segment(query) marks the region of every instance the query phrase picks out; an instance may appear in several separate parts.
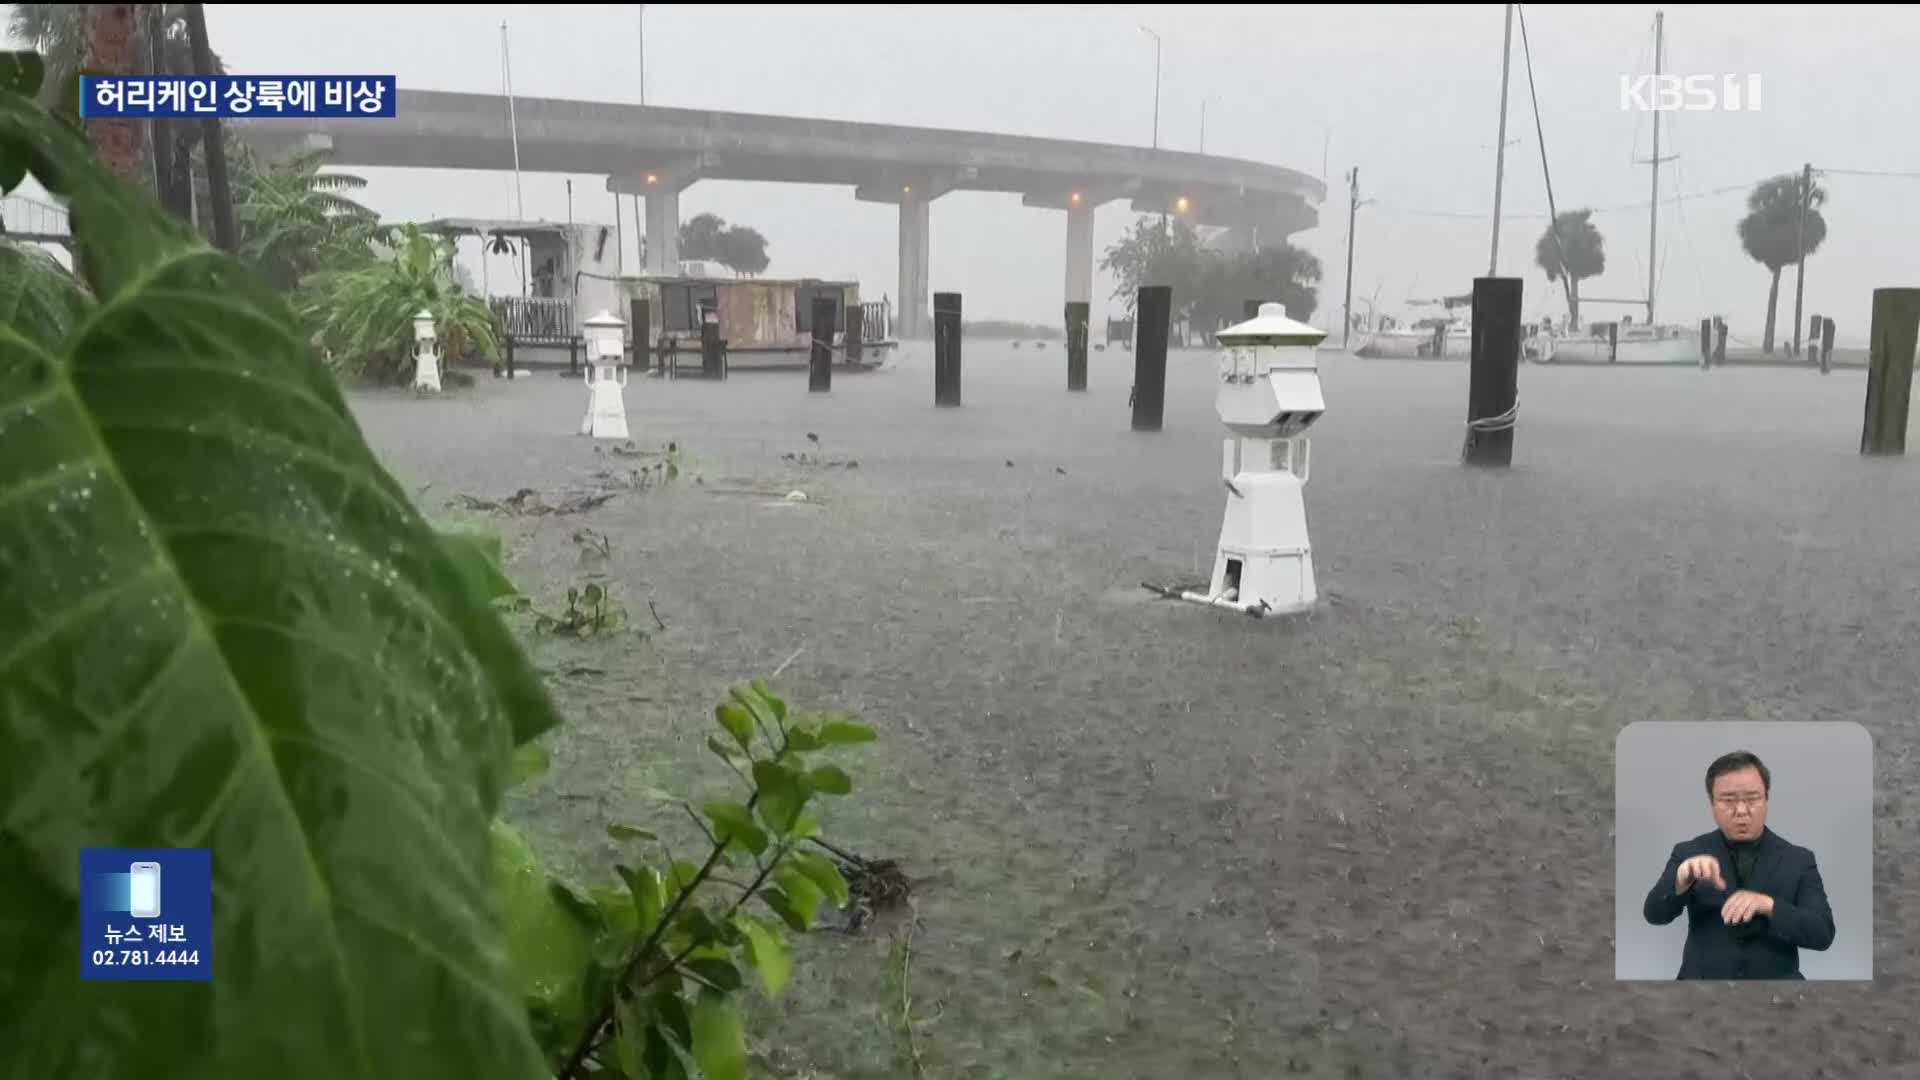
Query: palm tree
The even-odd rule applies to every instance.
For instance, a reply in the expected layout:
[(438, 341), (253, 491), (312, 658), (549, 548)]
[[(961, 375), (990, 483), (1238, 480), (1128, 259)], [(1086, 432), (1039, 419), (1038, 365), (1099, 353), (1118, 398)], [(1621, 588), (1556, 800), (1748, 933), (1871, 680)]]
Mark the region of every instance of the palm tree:
[(1751, 258), (1767, 267), (1771, 275), (1762, 351), (1772, 353), (1781, 270), (1801, 260), (1801, 215), (1803, 196), (1807, 207), (1804, 226), (1805, 254), (1812, 254), (1825, 239), (1826, 225), (1818, 209), (1826, 200), (1826, 192), (1817, 183), (1808, 190), (1801, 173), (1780, 175), (1760, 183), (1748, 196), (1748, 215), (1739, 222), (1737, 229), (1743, 249)]
[(229, 138), (226, 143), (233, 168), (234, 196), (239, 255), (279, 289), (289, 291), (326, 266), (351, 263), (364, 254), (378, 227), (378, 215), (344, 193), (365, 189), (367, 181), (355, 175), (319, 172), (329, 153), (321, 149), (270, 162), (262, 162), (240, 140)]
[[(69, 83), (81, 70), (89, 20), (88, 9), (104, 5), (12, 4), (8, 25), (11, 36), (41, 53), (45, 64), (45, 77), (37, 97), (50, 108), (58, 105)], [(157, 192), (162, 205), (184, 220), (194, 220), (194, 173), (198, 160), (193, 153), (201, 140), (201, 125), (191, 120), (151, 120), (147, 140), (157, 161), (153, 175), (142, 174), (141, 183)], [(137, 36), (150, 50), (153, 39), (158, 37), (161, 47), (143, 56), (136, 56), (129, 71), (183, 75), (194, 73), (187, 4), (157, 5), (159, 18), (148, 23), (149, 31)], [(213, 74), (228, 73), (217, 54), (211, 55)]]
[(1550, 282), (1566, 279), (1571, 330), (1579, 326), (1579, 281), (1604, 273), (1605, 265), (1604, 239), (1591, 221), (1592, 209), (1578, 209), (1561, 213), (1536, 243), (1536, 261)]
[[(80, 6), (83, 13), (82, 47), (79, 68), (92, 72), (130, 74), (142, 71), (138, 46), (137, 4), (88, 4)], [(97, 118), (86, 122), (85, 132), (96, 154), (111, 172), (122, 181), (138, 185), (150, 178), (143, 166), (143, 146), (145, 126), (140, 120), (128, 118)]]
[(423, 309), (435, 314), (445, 357), (458, 358), (471, 346), (485, 358), (493, 358), (498, 350), (491, 314), (483, 301), (456, 283), (452, 262), (453, 246), (448, 241), (409, 224), (387, 231), (381, 241), (389, 250), (381, 254), (365, 251), (351, 264), (314, 275), (303, 284), (295, 306), (315, 329), (316, 337), (341, 372), (393, 381), (408, 374), (413, 338), (412, 318)]

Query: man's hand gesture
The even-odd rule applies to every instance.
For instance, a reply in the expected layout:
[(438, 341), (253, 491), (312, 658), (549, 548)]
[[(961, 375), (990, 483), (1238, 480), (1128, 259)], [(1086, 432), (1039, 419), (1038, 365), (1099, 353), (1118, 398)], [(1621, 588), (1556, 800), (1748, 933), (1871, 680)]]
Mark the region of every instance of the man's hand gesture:
[(1757, 916), (1772, 916), (1775, 904), (1771, 897), (1749, 890), (1741, 890), (1731, 895), (1722, 906), (1723, 921), (1729, 925), (1738, 925), (1747, 923)]
[(1675, 893), (1685, 894), (1696, 881), (1705, 881), (1724, 891), (1726, 887), (1718, 860), (1713, 855), (1694, 855), (1682, 862), (1676, 870), (1675, 881)]

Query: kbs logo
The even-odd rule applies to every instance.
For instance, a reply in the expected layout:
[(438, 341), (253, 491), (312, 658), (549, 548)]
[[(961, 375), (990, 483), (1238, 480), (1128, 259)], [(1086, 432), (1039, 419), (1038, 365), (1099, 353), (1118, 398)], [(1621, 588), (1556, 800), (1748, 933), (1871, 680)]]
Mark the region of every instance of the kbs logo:
[(1760, 111), (1762, 97), (1762, 82), (1760, 74), (1714, 76), (1710, 75), (1654, 75), (1620, 76), (1620, 107), (1622, 111)]

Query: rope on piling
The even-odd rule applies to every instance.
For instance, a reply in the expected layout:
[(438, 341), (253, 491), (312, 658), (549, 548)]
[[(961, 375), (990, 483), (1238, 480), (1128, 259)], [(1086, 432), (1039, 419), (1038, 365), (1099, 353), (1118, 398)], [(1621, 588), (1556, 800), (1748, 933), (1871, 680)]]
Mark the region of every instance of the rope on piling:
[(1468, 429), (1475, 432), (1493, 432), (1513, 429), (1517, 423), (1518, 399), (1517, 393), (1514, 402), (1510, 408), (1497, 416), (1469, 420), (1465, 422)]

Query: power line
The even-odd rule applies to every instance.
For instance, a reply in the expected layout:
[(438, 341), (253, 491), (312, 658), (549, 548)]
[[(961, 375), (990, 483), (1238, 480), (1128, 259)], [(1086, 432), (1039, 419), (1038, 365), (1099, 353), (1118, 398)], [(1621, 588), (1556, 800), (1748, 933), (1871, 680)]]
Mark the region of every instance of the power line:
[(1920, 179), (1920, 172), (1883, 171), (1838, 169), (1822, 167), (1816, 167), (1814, 171), (1819, 174), (1832, 175), (1864, 176), (1915, 179)]
[[(1377, 202), (1381, 208), (1412, 216), (1474, 220), (1486, 220), (1491, 216), (1488, 212), (1431, 210), (1401, 206), (1389, 201)], [(1660, 206), (1673, 206), (1684, 202), (1719, 196), (1730, 193), (1750, 190), (1763, 179), (1660, 199)], [(1595, 214), (1601, 214), (1645, 210), (1649, 204), (1643, 201), (1597, 207), (1583, 207)], [(1503, 210), (1503, 217), (1512, 217), (1544, 220), (1549, 216), (1542, 212), (1524, 212), (1510, 213)]]

